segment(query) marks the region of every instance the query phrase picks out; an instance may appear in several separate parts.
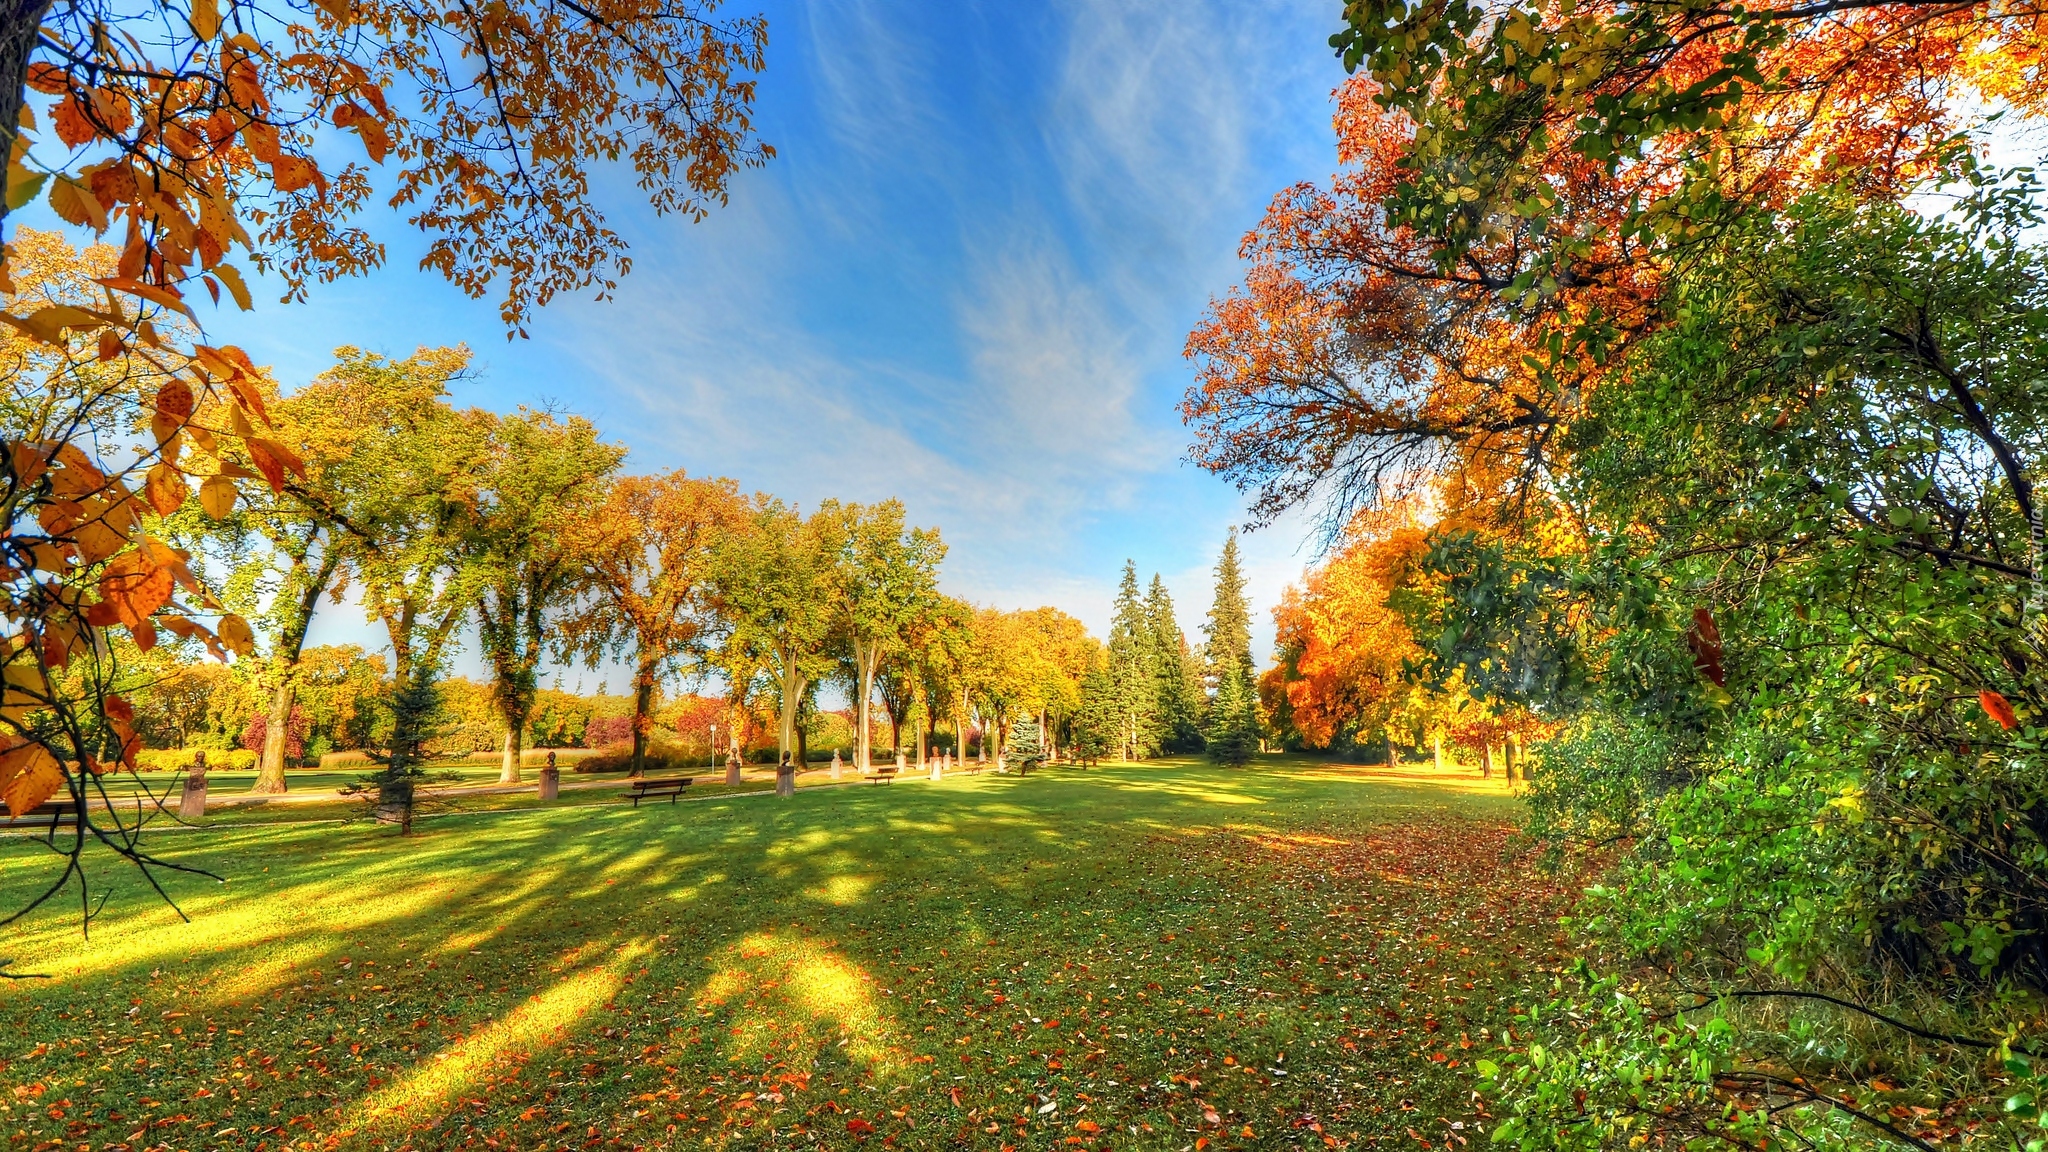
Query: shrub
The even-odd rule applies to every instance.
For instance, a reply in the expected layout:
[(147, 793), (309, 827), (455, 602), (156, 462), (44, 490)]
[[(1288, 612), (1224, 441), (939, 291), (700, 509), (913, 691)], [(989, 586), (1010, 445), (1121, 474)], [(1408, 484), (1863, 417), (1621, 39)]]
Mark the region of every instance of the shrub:
[[(609, 746), (595, 754), (576, 759), (570, 768), (577, 773), (630, 772), (632, 764), (632, 750), (630, 744)], [(701, 774), (710, 770), (701, 760), (693, 761), (668, 750), (649, 748), (645, 756), (645, 767), (648, 774)]]
[(223, 750), (203, 749), (169, 749), (165, 750), (142, 750), (136, 756), (136, 771), (141, 772), (168, 771), (186, 771), (193, 764), (196, 752), (205, 751), (209, 769), (254, 770), (259, 754), (245, 749)]
[(628, 716), (606, 716), (593, 718), (584, 730), (584, 743), (589, 747), (604, 749), (617, 744), (631, 744), (634, 717)]

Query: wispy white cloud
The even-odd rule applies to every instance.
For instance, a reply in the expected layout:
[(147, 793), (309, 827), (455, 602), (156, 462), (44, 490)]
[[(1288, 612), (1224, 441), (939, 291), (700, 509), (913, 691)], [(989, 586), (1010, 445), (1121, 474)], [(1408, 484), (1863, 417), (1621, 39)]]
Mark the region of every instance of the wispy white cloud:
[[(904, 499), (915, 521), (940, 525), (952, 546), (946, 581), (955, 593), (1006, 606), (1059, 605), (1103, 630), (1124, 557), (1164, 573), (1191, 636), (1208, 605), (1215, 554), (1240, 505), (1224, 488), (1179, 461), (1186, 436), (1173, 410), (1188, 374), (1179, 347), (1204, 300), (1237, 276), (1236, 243), (1276, 189), (1327, 167), (1327, 93), (1340, 75), (1323, 47), (1328, 0), (1118, 0), (930, 5), (908, 0), (766, 0), (774, 34), (761, 125), (781, 153), (767, 169), (742, 175), (729, 205), (698, 225), (622, 211), (636, 266), (610, 303), (560, 301), (543, 316), (534, 345), (479, 344), (487, 372), (475, 400), (501, 406), (550, 395), (587, 414), (633, 449), (629, 467), (719, 473), (807, 505), (827, 496)], [(1243, 540), (1261, 654), (1270, 642), (1269, 606), (1302, 568), (1298, 530), (1285, 524)], [(394, 348), (441, 340), (389, 306), (377, 321)]]

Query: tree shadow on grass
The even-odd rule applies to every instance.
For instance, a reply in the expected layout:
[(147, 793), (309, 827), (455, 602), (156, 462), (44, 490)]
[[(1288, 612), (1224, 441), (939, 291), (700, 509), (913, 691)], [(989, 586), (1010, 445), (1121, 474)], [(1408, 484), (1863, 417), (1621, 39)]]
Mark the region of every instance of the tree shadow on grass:
[[(787, 1116), (786, 1090), (820, 1076), (840, 1086), (827, 1123), (843, 1139), (929, 1061), (936, 1041), (904, 1030), (898, 990), (937, 949), (947, 965), (980, 972), (1019, 941), (1079, 956), (1107, 917), (1140, 922), (1155, 911), (1153, 871), (1173, 862), (1119, 847), (1121, 839), (1240, 824), (1247, 804), (1308, 811), (1330, 799), (1258, 782), (1110, 771), (1070, 777), (991, 778), (899, 789), (820, 790), (788, 802), (741, 800), (645, 809), (563, 808), (479, 821), (434, 820), (406, 840), (360, 826), (234, 830), (176, 849), (235, 878), (190, 896), (186, 926), (137, 891), (117, 893), (88, 945), (60, 918), (46, 918), (15, 939), (15, 952), (59, 978), (44, 986), (0, 990), (0, 1021), (71, 1042), (6, 1072), (17, 1085), (60, 1083), (109, 1051), (123, 1058), (99, 1073), (114, 1106), (75, 1109), (69, 1121), (109, 1130), (147, 1118), (190, 1146), (230, 1146), (320, 1135), (350, 1146), (445, 1146), (512, 1131), (511, 1146), (585, 1142), (585, 1133), (556, 1127), (596, 1115), (738, 1133), (757, 1123), (827, 1124), (816, 1115)], [(30, 882), (12, 870), (0, 874), (0, 896)]]

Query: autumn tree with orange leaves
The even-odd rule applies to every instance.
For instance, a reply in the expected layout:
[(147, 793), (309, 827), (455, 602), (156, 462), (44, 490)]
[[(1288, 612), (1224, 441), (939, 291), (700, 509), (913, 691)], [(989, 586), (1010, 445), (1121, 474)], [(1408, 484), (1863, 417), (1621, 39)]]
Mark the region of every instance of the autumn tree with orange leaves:
[(561, 525), (563, 549), (585, 566), (582, 606), (564, 620), (561, 636), (565, 650), (583, 655), (593, 666), (606, 655), (631, 656), (634, 701), (632, 775), (643, 776), (661, 682), (688, 671), (692, 662), (708, 659), (715, 640), (714, 598), (721, 553), (733, 535), (744, 530), (752, 510), (731, 480), (690, 478), (679, 471), (649, 477), (629, 476), (612, 481), (602, 500), (585, 513)]
[[(87, 274), (54, 275), (26, 237), (13, 237), (0, 264), (0, 319), (16, 392), (31, 399), (7, 418), (0, 575), (8, 594), (0, 741), (0, 802), (20, 816), (62, 791), (69, 795), (68, 867), (34, 905), (78, 880), (88, 843), (146, 864), (137, 829), (112, 817), (91, 784), (108, 765), (133, 764), (132, 706), (103, 689), (113, 678), (103, 629), (120, 628), (145, 648), (162, 629), (247, 655), (254, 639), (245, 621), (221, 611), (148, 519), (177, 511), (199, 480), (222, 501), (228, 485), (259, 478), (277, 493), (304, 467), (272, 427), (259, 372), (239, 350), (202, 342), (193, 300), (254, 307), (246, 271), (275, 273), (293, 301), (316, 283), (381, 265), (383, 245), (351, 220), (379, 195), (430, 237), (424, 262), (475, 298), (496, 292), (501, 316), (516, 334), (534, 308), (564, 290), (608, 293), (629, 265), (622, 242), (587, 196), (591, 163), (625, 160), (657, 211), (699, 216), (723, 200), (732, 174), (773, 154), (752, 132), (752, 104), (767, 31), (760, 17), (720, 17), (714, 3), (541, 3), (442, 7), (347, 0), (268, 4), (197, 0), (190, 4), (25, 3), (0, 19), (0, 119), (10, 143), (0, 218), (40, 197), (67, 223), (110, 239), (112, 252)], [(353, 135), (366, 165), (329, 146), (337, 134)], [(58, 692), (56, 683), (86, 684), (82, 698)]]

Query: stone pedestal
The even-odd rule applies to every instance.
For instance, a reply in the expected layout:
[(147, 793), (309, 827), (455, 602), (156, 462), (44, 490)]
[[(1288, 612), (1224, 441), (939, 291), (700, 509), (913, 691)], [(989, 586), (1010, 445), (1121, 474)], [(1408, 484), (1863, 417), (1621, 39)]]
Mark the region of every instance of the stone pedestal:
[(726, 764), (725, 784), (735, 786), (741, 784), (741, 762), (738, 756), (734, 755), (728, 757)]
[(906, 758), (900, 750), (896, 754), (894, 760), (894, 766), (899, 777), (902, 775), (906, 767)]
[(198, 752), (184, 779), (179, 809), (180, 818), (187, 820), (198, 819), (204, 815), (207, 795), (207, 767), (204, 752)]
[(776, 794), (780, 797), (793, 797), (795, 789), (795, 766), (787, 760), (778, 766), (777, 773)]
[(830, 765), (830, 778), (835, 781), (841, 780), (843, 764), (839, 751), (835, 750)]
[(560, 787), (560, 771), (555, 765), (551, 764), (541, 770), (538, 792), (539, 798), (544, 801), (552, 801), (558, 799)]
[(935, 782), (941, 780), (943, 776), (943, 770), (942, 765), (943, 757), (935, 756), (929, 759), (930, 773), (930, 779)]

